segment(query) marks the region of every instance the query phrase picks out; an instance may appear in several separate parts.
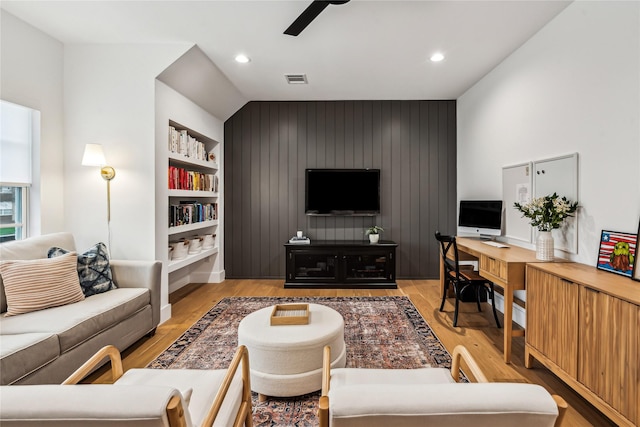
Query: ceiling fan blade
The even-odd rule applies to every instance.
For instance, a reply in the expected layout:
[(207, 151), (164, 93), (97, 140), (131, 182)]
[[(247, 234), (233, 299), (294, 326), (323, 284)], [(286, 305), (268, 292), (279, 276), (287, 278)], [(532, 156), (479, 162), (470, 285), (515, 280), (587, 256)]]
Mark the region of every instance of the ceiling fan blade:
[(330, 1), (314, 0), (298, 17), (284, 32), (284, 34), (295, 36), (299, 35), (331, 2)]

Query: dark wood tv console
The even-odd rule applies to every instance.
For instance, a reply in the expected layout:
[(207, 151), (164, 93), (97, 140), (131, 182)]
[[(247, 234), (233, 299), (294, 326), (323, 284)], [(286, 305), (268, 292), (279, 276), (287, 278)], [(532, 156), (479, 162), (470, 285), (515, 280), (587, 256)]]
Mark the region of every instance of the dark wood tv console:
[(373, 244), (366, 241), (311, 241), (310, 245), (285, 243), (286, 257), (286, 275), (284, 288), (398, 288), (395, 281), (396, 269), (396, 243), (392, 241), (381, 241), (377, 244)]

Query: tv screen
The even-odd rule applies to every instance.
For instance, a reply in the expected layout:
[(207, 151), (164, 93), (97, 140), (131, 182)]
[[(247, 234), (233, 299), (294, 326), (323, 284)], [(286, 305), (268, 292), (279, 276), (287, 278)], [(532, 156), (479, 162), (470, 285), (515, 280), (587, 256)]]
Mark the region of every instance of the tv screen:
[(498, 236), (501, 234), (502, 218), (502, 200), (461, 200), (459, 210), (459, 219), (458, 224), (460, 231), (484, 235), (494, 235)]
[(380, 213), (380, 169), (307, 169), (305, 175), (305, 213), (309, 215), (374, 215)]

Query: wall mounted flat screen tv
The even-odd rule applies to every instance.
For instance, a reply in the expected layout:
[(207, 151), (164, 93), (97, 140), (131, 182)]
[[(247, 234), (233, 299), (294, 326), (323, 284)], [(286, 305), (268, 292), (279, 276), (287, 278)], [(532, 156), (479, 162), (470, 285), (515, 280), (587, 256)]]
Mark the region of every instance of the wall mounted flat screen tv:
[(380, 214), (380, 169), (305, 169), (305, 214), (310, 215), (349, 215), (368, 216)]
[(465, 233), (477, 234), (481, 237), (485, 235), (488, 236), (500, 236), (502, 223), (502, 200), (460, 200), (459, 209), (458, 232)]

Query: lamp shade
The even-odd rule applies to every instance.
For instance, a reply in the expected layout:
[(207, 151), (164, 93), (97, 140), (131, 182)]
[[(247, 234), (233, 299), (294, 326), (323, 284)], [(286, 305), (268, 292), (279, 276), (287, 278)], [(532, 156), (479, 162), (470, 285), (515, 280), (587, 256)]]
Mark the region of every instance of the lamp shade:
[(102, 166), (106, 165), (106, 161), (103, 150), (101, 144), (86, 144), (84, 153), (82, 161), (82, 166)]

